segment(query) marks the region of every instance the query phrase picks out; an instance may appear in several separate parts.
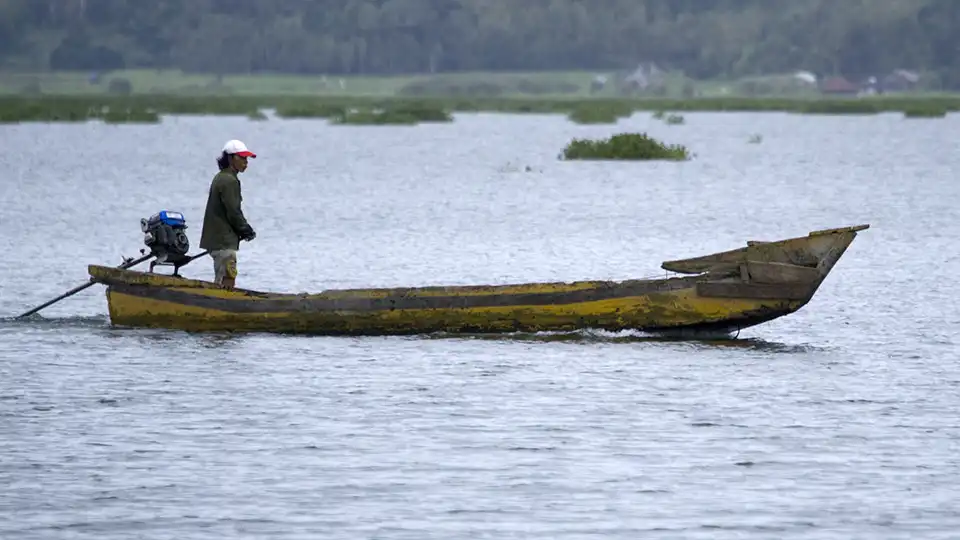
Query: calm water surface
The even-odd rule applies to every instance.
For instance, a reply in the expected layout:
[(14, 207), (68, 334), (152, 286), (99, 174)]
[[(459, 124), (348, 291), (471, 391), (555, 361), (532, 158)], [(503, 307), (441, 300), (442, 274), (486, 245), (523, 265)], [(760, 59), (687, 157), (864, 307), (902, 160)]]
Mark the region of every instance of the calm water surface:
[[(372, 539), (537, 538), (960, 538), (960, 369), (958, 359), (960, 227), (957, 223), (960, 118), (907, 121), (896, 115), (833, 118), (775, 114), (688, 114), (685, 126), (668, 126), (643, 113), (614, 126), (576, 126), (559, 117), (461, 115), (454, 124), (412, 127), (332, 127), (317, 121), (250, 122), (242, 118), (167, 117), (160, 126), (0, 125), (0, 539), (368, 538)], [(87, 263), (116, 265), (142, 247), (138, 220), (164, 208), (185, 212), (196, 252), (206, 192), (220, 145), (238, 137), (260, 154), (243, 178), (245, 210), (259, 237), (241, 248), (239, 283), (248, 288), (300, 292), (331, 288), (636, 278), (661, 275), (660, 262), (833, 227), (868, 223), (808, 307), (723, 342), (661, 341), (630, 333), (480, 337), (351, 338), (203, 335), (110, 328), (102, 288), (93, 288), (43, 311), (41, 320), (14, 322), (10, 318), (85, 281)], [(563, 163), (555, 158), (572, 136), (605, 136), (629, 128), (689, 146), (697, 158), (687, 163)], [(206, 259), (184, 269), (190, 277), (211, 278), (213, 269)]]

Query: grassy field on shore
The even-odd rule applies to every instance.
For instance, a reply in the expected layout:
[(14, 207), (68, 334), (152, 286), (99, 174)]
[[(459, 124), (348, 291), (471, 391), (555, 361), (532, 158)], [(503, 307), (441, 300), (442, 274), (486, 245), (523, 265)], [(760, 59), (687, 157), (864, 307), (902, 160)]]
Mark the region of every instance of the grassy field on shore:
[(805, 114), (871, 114), (898, 111), (911, 118), (937, 118), (960, 109), (960, 94), (905, 93), (895, 95), (860, 97), (825, 97), (814, 91), (802, 92), (793, 87), (791, 94), (772, 96), (747, 96), (730, 93), (723, 82), (700, 83), (679, 77), (667, 78), (658, 92), (624, 96), (614, 88), (590, 89), (596, 73), (588, 72), (518, 73), (474, 73), (386, 77), (310, 77), (259, 75), (237, 76), (188, 75), (177, 72), (127, 71), (109, 73), (96, 78), (84, 73), (0, 74), (0, 122), (50, 122), (99, 120), (115, 123), (160, 121), (164, 114), (244, 115), (257, 120), (268, 119), (263, 110), (273, 110), (280, 118), (323, 118), (339, 124), (410, 124), (452, 120), (451, 113), (469, 111), (562, 114), (579, 123), (612, 123), (637, 111), (783, 111)]
[[(436, 85), (437, 89), (491, 94), (496, 92), (515, 93), (527, 90), (546, 95), (590, 96), (590, 85), (597, 72), (469, 73), (382, 76), (338, 76), (267, 74), (233, 75), (192, 74), (169, 70), (126, 70), (99, 75), (82, 72), (0, 73), (0, 95), (37, 93), (60, 95), (90, 95), (101, 94), (108, 90), (111, 80), (129, 81), (132, 94), (318, 96), (393, 96), (407, 92), (416, 93), (417, 85)], [(604, 92), (609, 96), (614, 92)]]
[[(177, 70), (123, 70), (103, 73), (81, 72), (0, 72), (0, 95), (93, 95), (122, 92), (134, 94), (197, 96), (209, 95), (262, 96), (341, 96), (370, 97), (401, 96), (410, 97), (447, 96), (485, 98), (508, 97), (536, 97), (577, 99), (626, 97), (619, 85), (627, 72), (581, 71), (508, 72), (471, 72), (430, 74), (351, 76), (264, 74), (225, 75), (184, 73)], [(688, 78), (679, 73), (665, 73), (661, 83), (642, 94), (646, 97), (669, 98), (709, 98), (734, 97), (815, 99), (823, 97), (813, 85), (802, 83), (790, 74), (779, 74), (738, 79), (701, 81)], [(591, 87), (597, 77), (605, 77), (608, 83), (601, 89)], [(928, 88), (921, 93), (931, 96), (938, 95)]]

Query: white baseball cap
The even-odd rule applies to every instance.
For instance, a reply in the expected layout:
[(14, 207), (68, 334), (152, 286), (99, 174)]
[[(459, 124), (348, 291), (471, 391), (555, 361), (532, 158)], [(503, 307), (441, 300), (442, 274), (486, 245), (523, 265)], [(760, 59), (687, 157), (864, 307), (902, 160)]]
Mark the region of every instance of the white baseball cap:
[(223, 152), (230, 154), (235, 154), (244, 157), (256, 158), (257, 157), (255, 153), (251, 152), (243, 142), (238, 140), (230, 140), (223, 146)]

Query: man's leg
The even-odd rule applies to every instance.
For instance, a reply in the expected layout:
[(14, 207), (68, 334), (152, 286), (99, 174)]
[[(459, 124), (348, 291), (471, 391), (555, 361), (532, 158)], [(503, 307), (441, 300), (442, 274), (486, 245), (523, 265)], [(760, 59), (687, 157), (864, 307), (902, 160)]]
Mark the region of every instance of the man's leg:
[(210, 250), (210, 257), (213, 265), (214, 277), (213, 282), (216, 284), (222, 284), (223, 275), (222, 274), (222, 264), (219, 250)]
[(214, 261), (215, 278), (215, 282), (225, 288), (230, 289), (234, 288), (237, 274), (237, 252), (234, 250), (219, 250), (210, 253)]

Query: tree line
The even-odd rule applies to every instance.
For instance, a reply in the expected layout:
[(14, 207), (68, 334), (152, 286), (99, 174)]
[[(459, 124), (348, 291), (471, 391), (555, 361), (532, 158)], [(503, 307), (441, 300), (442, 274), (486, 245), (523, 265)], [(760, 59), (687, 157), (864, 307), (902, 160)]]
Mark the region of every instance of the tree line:
[(7, 69), (61, 69), (178, 68), (188, 72), (225, 73), (281, 72), (286, 73), (379, 74), (472, 71), (627, 69), (647, 61), (703, 79), (808, 70), (822, 75), (841, 74), (857, 76), (903, 68), (938, 74), (947, 86), (960, 86), (960, 32), (960, 0), (943, 0), (0, 0), (0, 65)]

